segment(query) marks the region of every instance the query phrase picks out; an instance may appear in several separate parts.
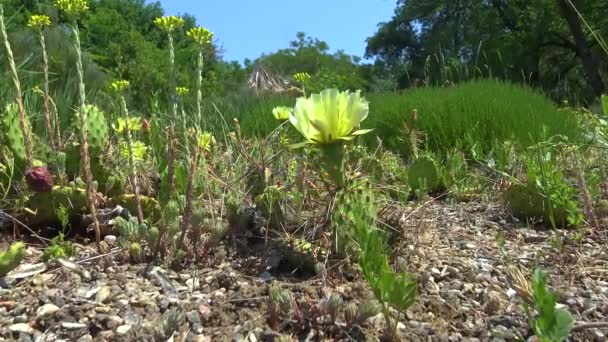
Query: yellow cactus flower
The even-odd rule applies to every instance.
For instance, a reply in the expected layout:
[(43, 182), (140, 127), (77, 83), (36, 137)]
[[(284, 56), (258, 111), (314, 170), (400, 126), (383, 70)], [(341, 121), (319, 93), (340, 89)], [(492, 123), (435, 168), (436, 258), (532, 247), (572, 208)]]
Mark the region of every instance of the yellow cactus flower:
[(202, 46), (203, 45), (210, 44), (212, 40), (214, 33), (207, 29), (208, 28), (200, 27), (196, 27), (191, 29), (186, 32), (186, 35), (190, 38), (196, 43)]
[(36, 30), (41, 30), (51, 25), (51, 20), (49, 16), (45, 15), (31, 15), (29, 19), (27, 25), (29, 27)]
[(288, 120), (290, 115), (292, 112), (292, 108), (284, 106), (278, 106), (280, 107), (275, 107), (272, 111), (273, 115), (275, 119), (280, 121), (284, 121)]
[(55, 6), (60, 10), (64, 12), (67, 16), (71, 18), (75, 18), (83, 14), (89, 10), (88, 4), (87, 0), (55, 0)]
[(110, 85), (110, 90), (118, 93), (123, 91), (129, 88), (130, 84), (130, 82), (125, 80), (119, 80), (112, 82)]
[(356, 136), (365, 134), (371, 131), (370, 129), (360, 130), (355, 130), (363, 120), (367, 118), (369, 110), (369, 104), (366, 100), (362, 98), (359, 91), (352, 93), (348, 91), (341, 92), (336, 89), (327, 89), (318, 94), (313, 94), (307, 98), (302, 97), (297, 100), (294, 111), (290, 116), (290, 121), (293, 125), (306, 139), (310, 143), (323, 144), (331, 144), (335, 142), (352, 140)]
[(177, 16), (163, 16), (165, 17), (160, 17), (155, 19), (154, 22), (155, 25), (162, 30), (169, 33), (174, 31), (180, 28), (185, 24), (184, 19), (181, 18)]
[(293, 75), (294, 80), (300, 83), (303, 83), (309, 80), (310, 80), (311, 76), (306, 72), (300, 72)]
[(186, 87), (176, 87), (176, 92), (179, 96), (183, 97), (189, 94), (190, 93), (190, 89)]
[(212, 134), (208, 132), (204, 132), (199, 134), (197, 141), (198, 147), (203, 150), (208, 151), (209, 151), (211, 147), (215, 140)]
[(134, 118), (118, 118), (116, 124), (112, 124), (112, 128), (118, 133), (122, 133), (127, 129), (132, 132), (141, 130), (141, 122), (140, 118), (132, 117)]

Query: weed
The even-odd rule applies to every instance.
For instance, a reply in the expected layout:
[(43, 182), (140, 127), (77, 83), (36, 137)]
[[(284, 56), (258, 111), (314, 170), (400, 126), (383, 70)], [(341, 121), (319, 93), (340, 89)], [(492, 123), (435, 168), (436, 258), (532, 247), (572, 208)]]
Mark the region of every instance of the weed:
[[(569, 335), (573, 325), (573, 319), (567, 310), (556, 308), (557, 300), (557, 294), (556, 294), (547, 289), (547, 275), (542, 270), (538, 269), (534, 272), (532, 283), (532, 304), (524, 304), (524, 308), (528, 317), (529, 323), (538, 338), (542, 342), (557, 342), (564, 341)], [(533, 315), (532, 310), (536, 310), (537, 316)]]

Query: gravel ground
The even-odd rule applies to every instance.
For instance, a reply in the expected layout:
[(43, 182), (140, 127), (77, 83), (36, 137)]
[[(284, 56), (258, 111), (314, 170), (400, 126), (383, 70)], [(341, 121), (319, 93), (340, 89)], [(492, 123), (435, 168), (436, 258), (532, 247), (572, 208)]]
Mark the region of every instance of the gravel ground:
[[(318, 303), (330, 292), (339, 293), (345, 303), (362, 301), (372, 296), (365, 283), (355, 270), (337, 266), (326, 278), (278, 272), (264, 272), (261, 255), (241, 256), (227, 243), (216, 249), (205, 264), (198, 264), (176, 271), (165, 265), (147, 270), (145, 264), (131, 265), (120, 252), (101, 258), (92, 258), (94, 245), (82, 246), (74, 263), (39, 265), (44, 271), (17, 279), (6, 277), (0, 292), (0, 339), (27, 341), (268, 341), (277, 340), (278, 333), (269, 328), (268, 287), (273, 283), (289, 289), (298, 302)], [(570, 341), (606, 341), (608, 308), (608, 253), (598, 234), (590, 234), (575, 242), (574, 231), (547, 231), (517, 223), (496, 203), (476, 202), (453, 204), (445, 202), (431, 202), (421, 207), (389, 207), (380, 217), (397, 230), (393, 254), (396, 267), (413, 272), (419, 279), (418, 300), (406, 313), (399, 326), (402, 341), (506, 341), (529, 340), (532, 335), (521, 307), (521, 301), (511, 288), (507, 271), (515, 265), (528, 277), (537, 265), (548, 271), (550, 286), (559, 293), (559, 302), (571, 312), (577, 322)], [(375, 341), (381, 336), (385, 325), (381, 315), (373, 317), (361, 326), (346, 328), (341, 314), (335, 324), (285, 321), (280, 324), (280, 334), (304, 341), (346, 340)], [(38, 263), (41, 251), (31, 245), (26, 266)], [(558, 245), (558, 235), (563, 237)]]

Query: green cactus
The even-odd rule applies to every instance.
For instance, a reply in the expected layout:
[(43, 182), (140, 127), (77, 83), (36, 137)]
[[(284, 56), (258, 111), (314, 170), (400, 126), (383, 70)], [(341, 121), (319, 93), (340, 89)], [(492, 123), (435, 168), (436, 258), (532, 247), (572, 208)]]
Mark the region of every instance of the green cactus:
[(557, 227), (566, 227), (568, 224), (568, 212), (566, 208), (556, 207), (554, 203), (552, 207), (548, 198), (531, 185), (523, 184), (513, 184), (504, 194), (504, 198), (512, 212), (513, 216), (522, 220), (541, 219), (545, 222), (555, 222)]
[[(6, 106), (4, 114), (2, 117), (3, 138), (13, 154), (15, 161), (15, 169), (23, 173), (27, 165), (27, 160), (26, 149), (23, 134), (21, 130), (17, 105), (13, 103), (11, 103)], [(29, 120), (26, 125), (30, 125)]]
[(91, 156), (91, 159), (95, 159), (102, 154), (108, 141), (108, 132), (109, 130), (105, 115), (99, 108), (93, 105), (86, 105), (85, 109), (87, 112), (86, 119), (87, 117), (87, 140), (89, 144), (89, 152)]
[(139, 243), (135, 242), (132, 242), (129, 248), (129, 255), (133, 261), (133, 262), (138, 263), (143, 263), (145, 260), (145, 255), (144, 251), (142, 247)]
[[(109, 174), (103, 164), (102, 157), (108, 141), (109, 128), (106, 119), (105, 114), (97, 107), (93, 105), (86, 105), (85, 109), (87, 112), (87, 139), (89, 146), (89, 153), (91, 161), (91, 172), (94, 178), (104, 184)], [(77, 175), (80, 171), (80, 161), (81, 157), (79, 144), (74, 142), (68, 145), (66, 152), (66, 158), (65, 167), (67, 175)]]
[(55, 208), (62, 206), (69, 208), (71, 212), (75, 214), (85, 212), (86, 208), (86, 193), (85, 189), (74, 186), (55, 186), (51, 192), (36, 193), (28, 199), (25, 206), (29, 209), (25, 214), (25, 221), (30, 225), (34, 226), (45, 223), (50, 223), (58, 221), (57, 213)]
[(4, 252), (0, 252), (0, 277), (4, 277), (12, 270), (17, 267), (25, 255), (25, 244), (20, 241), (14, 243), (10, 246), (9, 250)]
[(440, 173), (434, 160), (429, 157), (422, 157), (415, 159), (408, 169), (408, 181), (410, 186), (414, 189), (424, 189), (431, 192), (439, 190), (442, 186), (441, 182)]

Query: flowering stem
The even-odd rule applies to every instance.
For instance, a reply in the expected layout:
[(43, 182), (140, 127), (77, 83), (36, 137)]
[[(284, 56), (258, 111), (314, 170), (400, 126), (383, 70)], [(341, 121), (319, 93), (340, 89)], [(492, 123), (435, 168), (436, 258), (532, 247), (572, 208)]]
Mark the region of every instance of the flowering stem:
[(190, 161), (190, 171), (187, 178), (186, 197), (186, 201), (183, 213), (181, 228), (181, 234), (178, 241), (177, 246), (178, 249), (181, 249), (186, 233), (189, 228), (192, 214), (193, 203), (194, 189), (194, 184), (198, 167), (199, 161), (199, 150), (195, 143), (193, 146), (193, 150)]
[[(41, 28), (38, 32), (39, 43), (41, 47), (43, 67), (44, 80), (43, 85), (44, 105), (44, 109), (45, 121), (49, 139), (50, 144), (54, 152), (58, 151), (57, 150), (58, 146), (55, 142), (54, 131), (52, 127), (49, 100), (49, 93), (48, 60), (48, 55), (47, 55), (45, 39), (43, 30)], [(58, 122), (55, 123), (57, 126)]]
[(101, 243), (101, 236), (99, 224), (96, 214), (95, 191), (91, 169), (87, 135), (88, 133), (86, 102), (86, 88), (85, 88), (81, 46), (78, 26), (75, 20), (71, 26), (73, 32), (75, 48), (77, 56), (76, 62), (79, 85), (79, 93), (80, 107), (78, 111), (80, 118), (80, 152), (83, 164), (83, 170), (86, 186), (87, 200), (90, 213), (92, 217), (96, 241), (96, 245), (100, 253), (102, 253)]
[(16, 100), (18, 108), (19, 116), (20, 128), (22, 132), (26, 151), (27, 165), (30, 169), (33, 165), (33, 151), (29, 129), (26, 119), (27, 117), (23, 101), (20, 82), (10, 42), (9, 42), (4, 19), (4, 12), (2, 4), (0, 4), (0, 29), (7, 52), (7, 56), (11, 71), (16, 93)]
[(344, 146), (342, 142), (333, 143), (321, 146), (322, 151), (324, 159), (324, 166), (325, 168), (338, 190), (344, 188), (345, 184), (344, 165)]
[(201, 104), (202, 106), (202, 76), (204, 60), (203, 50), (202, 46), (199, 50), (198, 58), (197, 71), (197, 113), (199, 122), (199, 124), (202, 119)]
[(136, 204), (138, 223), (140, 224), (144, 223), (144, 219), (143, 212), (141, 205), (140, 193), (133, 154), (132, 145), (132, 141), (130, 129), (129, 113), (124, 96), (120, 95), (120, 101), (122, 110), (125, 115), (127, 126), (125, 130), (126, 132), (126, 141), (128, 152), (128, 160), (130, 172), (130, 176), (132, 184), (134, 191)]
[(175, 65), (175, 59), (173, 37), (170, 31), (168, 32), (169, 48), (169, 56), (170, 68), (171, 84), (170, 91), (172, 103), (173, 117), (170, 124), (167, 148), (168, 165), (167, 170), (167, 195), (169, 200), (171, 198), (174, 186), (175, 173), (174, 156), (175, 154), (173, 150), (173, 141), (175, 134), (175, 125), (174, 123), (178, 116), (177, 111), (178, 107), (176, 90), (175, 73), (174, 69)]

